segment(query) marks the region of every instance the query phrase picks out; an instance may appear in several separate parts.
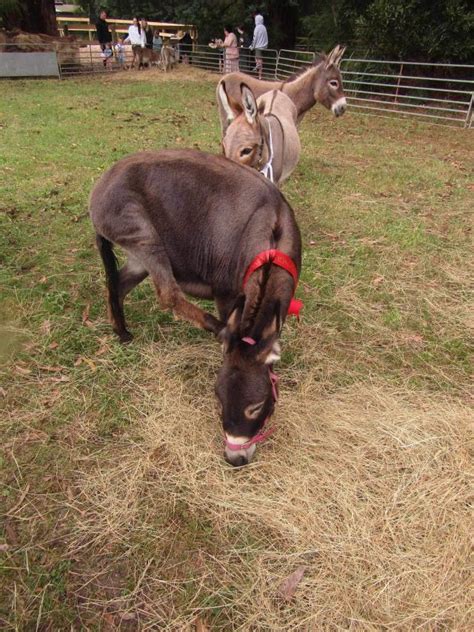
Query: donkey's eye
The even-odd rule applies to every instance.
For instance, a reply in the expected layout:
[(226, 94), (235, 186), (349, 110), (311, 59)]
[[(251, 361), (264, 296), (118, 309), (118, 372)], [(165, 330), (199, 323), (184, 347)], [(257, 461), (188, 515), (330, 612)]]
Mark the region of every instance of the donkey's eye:
[(265, 400), (262, 401), (256, 404), (252, 404), (246, 407), (244, 411), (244, 413), (247, 418), (252, 420), (257, 418), (262, 409), (263, 406), (265, 402)]
[(243, 149), (242, 149), (240, 153), (241, 157), (242, 156), (250, 155), (252, 153), (253, 149), (253, 147), (247, 147)]
[(331, 80), (330, 79), (329, 84), (332, 88), (337, 89), (339, 87), (339, 83), (338, 80)]

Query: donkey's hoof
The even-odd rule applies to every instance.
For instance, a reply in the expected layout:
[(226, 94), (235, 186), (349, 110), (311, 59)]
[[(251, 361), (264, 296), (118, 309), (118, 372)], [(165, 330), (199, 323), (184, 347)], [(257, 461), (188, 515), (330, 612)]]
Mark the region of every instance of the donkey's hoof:
[(126, 344), (132, 341), (133, 339), (133, 335), (127, 330), (124, 331), (119, 333), (118, 332), (119, 339), (121, 344)]
[(205, 317), (205, 328), (216, 336), (220, 335), (219, 334), (225, 326), (225, 323), (217, 319), (212, 315), (206, 312)]

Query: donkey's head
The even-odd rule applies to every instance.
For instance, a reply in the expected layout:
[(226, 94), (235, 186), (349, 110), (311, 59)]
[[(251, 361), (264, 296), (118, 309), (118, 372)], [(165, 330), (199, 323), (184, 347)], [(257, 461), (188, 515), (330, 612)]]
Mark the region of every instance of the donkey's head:
[(228, 462), (235, 466), (245, 465), (250, 461), (255, 451), (257, 442), (263, 438), (261, 434), (266, 422), (273, 412), (276, 396), (271, 367), (280, 357), (279, 333), (280, 327), (280, 304), (273, 302), (269, 307), (274, 313), (266, 312), (271, 320), (262, 328), (253, 326), (249, 329), (254, 337), (244, 335), (249, 328), (245, 325), (247, 308), (245, 295), (241, 295), (229, 317), (226, 326), (221, 335), (224, 357), (223, 365), (218, 374), (216, 385), (216, 395), (221, 407), (221, 413), (226, 442), (225, 457)]
[(266, 151), (262, 117), (263, 119), (263, 106), (259, 109), (254, 95), (250, 88), (243, 82), (240, 87), (241, 93), (241, 104), (227, 96), (225, 81), (221, 81), (218, 90), (218, 97), (227, 118), (227, 127), (222, 143), (224, 155), (232, 161), (258, 169), (264, 164), (264, 155)]
[(314, 96), (315, 100), (331, 110), (336, 117), (341, 116), (345, 112), (347, 105), (343, 89), (341, 74), (339, 66), (346, 47), (342, 47), (337, 45), (327, 56), (321, 63), (321, 70), (315, 84)]

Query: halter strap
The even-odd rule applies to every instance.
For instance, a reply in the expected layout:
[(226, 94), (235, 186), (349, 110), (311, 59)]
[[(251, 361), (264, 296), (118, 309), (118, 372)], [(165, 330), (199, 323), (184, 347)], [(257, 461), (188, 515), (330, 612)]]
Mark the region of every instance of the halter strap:
[[(224, 434), (224, 439), (226, 448), (231, 451), (236, 451), (248, 449), (253, 445), (264, 441), (277, 429), (273, 426), (265, 430), (265, 426), (266, 426), (270, 417), (267, 417), (264, 422), (262, 427), (259, 432), (250, 439), (245, 444), (238, 444), (230, 442)], [(275, 403), (278, 399), (278, 376), (269, 368), (269, 375), (272, 387), (272, 395)]]
[(274, 183), (273, 160), (274, 156), (273, 147), (272, 134), (271, 125), (268, 121), (269, 137), (269, 149), (270, 153), (269, 158), (267, 162), (260, 171), (263, 175), (273, 183)]
[[(267, 263), (271, 263), (286, 270), (292, 276), (294, 283), (294, 289), (293, 296), (298, 283), (298, 273), (296, 265), (292, 258), (283, 252), (276, 249), (269, 249), (258, 254), (251, 262), (245, 274), (242, 285), (243, 290), (251, 275), (258, 269)], [(294, 315), (299, 319), (299, 313), (304, 304), (299, 300), (293, 297), (288, 308), (288, 315)]]

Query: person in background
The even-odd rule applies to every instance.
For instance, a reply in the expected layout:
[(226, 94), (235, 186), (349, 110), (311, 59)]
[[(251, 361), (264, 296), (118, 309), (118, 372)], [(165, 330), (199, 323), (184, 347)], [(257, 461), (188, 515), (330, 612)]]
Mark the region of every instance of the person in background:
[[(179, 38), (179, 44), (178, 48), (179, 52), (179, 62), (186, 64), (190, 64), (192, 59), (192, 53), (193, 41), (189, 32), (190, 31), (186, 31), (183, 36)], [(182, 34), (182, 32), (178, 32), (178, 36)]]
[(102, 60), (103, 58), (104, 68), (107, 70), (112, 70), (112, 62), (114, 54), (113, 50), (112, 49), (112, 44), (107, 44), (101, 54)]
[(252, 43), (251, 44), (250, 49), (255, 51), (255, 55), (256, 65), (255, 70), (258, 71), (258, 78), (262, 80), (263, 64), (263, 50), (267, 48), (268, 44), (268, 36), (263, 17), (259, 12), (255, 16), (255, 26)]
[(138, 67), (140, 70), (143, 66), (143, 50), (145, 47), (146, 41), (144, 32), (141, 28), (138, 17), (134, 17), (132, 25), (128, 28), (128, 35), (124, 41), (124, 43), (131, 43), (133, 56), (131, 67), (133, 68), (137, 57), (139, 63)]
[(151, 26), (149, 26), (146, 18), (142, 18), (140, 22), (141, 29), (144, 31), (145, 35), (145, 47), (150, 50), (154, 49), (153, 48), (153, 30)]
[(225, 74), (239, 70), (239, 49), (237, 37), (230, 26), (224, 26), (224, 33), (225, 37), (222, 45), (225, 50), (224, 65), (224, 72)]
[(112, 53), (112, 35), (109, 29), (109, 26), (106, 20), (107, 14), (105, 10), (101, 9), (99, 13), (99, 17), (96, 23), (96, 27), (97, 37), (102, 51), (103, 63), (104, 67), (107, 67), (107, 61), (110, 55), (109, 56), (107, 52), (109, 49)]
[(125, 36), (120, 37), (122, 38), (117, 39), (117, 41), (115, 45), (115, 53), (117, 62), (120, 69), (124, 69), (125, 67), (125, 50), (123, 41), (125, 38)]
[(251, 69), (251, 58), (249, 50), (252, 41), (246, 32), (243, 25), (239, 25), (237, 28), (237, 33), (238, 41), (240, 49), (240, 66), (243, 72), (249, 72)]
[(163, 45), (163, 41), (160, 35), (160, 33), (158, 29), (154, 31), (153, 40), (153, 51), (158, 55), (158, 59), (161, 54), (161, 50)]

